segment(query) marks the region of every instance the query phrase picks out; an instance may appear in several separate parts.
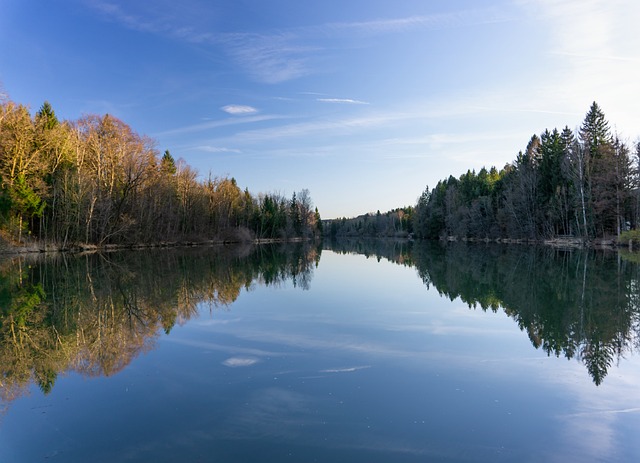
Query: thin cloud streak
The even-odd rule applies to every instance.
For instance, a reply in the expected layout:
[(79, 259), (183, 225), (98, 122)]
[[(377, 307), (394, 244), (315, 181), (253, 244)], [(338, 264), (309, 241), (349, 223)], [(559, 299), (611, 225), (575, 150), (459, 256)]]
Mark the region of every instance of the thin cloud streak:
[(232, 139), (245, 142), (249, 141), (254, 142), (278, 139), (293, 138), (311, 135), (317, 133), (329, 131), (335, 132), (348, 132), (358, 129), (371, 128), (393, 123), (411, 118), (410, 116), (399, 114), (383, 114), (359, 117), (330, 120), (321, 120), (304, 123), (295, 123), (271, 128), (250, 130), (236, 134)]
[(339, 98), (319, 98), (315, 100), (319, 102), (332, 103), (342, 103), (346, 104), (365, 105), (369, 105), (370, 103), (363, 101), (351, 99)]
[(551, 54), (556, 55), (563, 57), (575, 58), (592, 60), (605, 61), (618, 61), (634, 63), (640, 63), (640, 59), (634, 57), (615, 55), (608, 55), (586, 54), (568, 52), (558, 51), (552, 51)]
[(203, 145), (201, 145), (193, 148), (196, 150), (202, 151), (206, 152), (211, 153), (230, 153), (241, 154), (242, 152), (241, 150), (237, 149), (223, 147)]
[[(407, 124), (411, 121), (424, 125), (428, 120), (439, 120), (457, 117), (480, 117), (483, 113), (501, 110), (500, 108), (485, 108), (462, 100), (458, 102), (452, 101), (446, 104), (430, 101), (422, 102), (413, 108), (406, 107), (400, 110), (372, 111), (352, 117), (325, 119), (318, 118), (307, 122), (301, 122), (286, 124), (260, 129), (251, 129), (239, 132), (232, 136), (217, 140), (219, 144), (241, 143), (245, 144), (282, 139), (292, 139), (298, 137), (306, 137), (318, 133), (336, 135), (359, 132), (363, 135), (371, 136), (370, 130), (382, 127), (389, 131), (401, 123)], [(387, 138), (375, 142), (388, 142), (392, 139)], [(512, 111), (506, 107), (501, 109), (506, 112)], [(458, 135), (452, 134), (451, 139)], [(408, 137), (415, 140), (415, 136)]]
[(162, 136), (179, 135), (196, 132), (228, 126), (268, 121), (279, 119), (285, 119), (285, 116), (271, 115), (258, 116), (228, 119), (212, 121), (168, 130), (153, 134), (157, 137)]
[(417, 28), (442, 29), (509, 21), (512, 17), (496, 8), (488, 8), (486, 9), (473, 9), (450, 13), (411, 16), (399, 18), (391, 18), (368, 21), (333, 23), (326, 24), (322, 27), (329, 31), (337, 31), (344, 30), (377, 35), (385, 33), (402, 32)]

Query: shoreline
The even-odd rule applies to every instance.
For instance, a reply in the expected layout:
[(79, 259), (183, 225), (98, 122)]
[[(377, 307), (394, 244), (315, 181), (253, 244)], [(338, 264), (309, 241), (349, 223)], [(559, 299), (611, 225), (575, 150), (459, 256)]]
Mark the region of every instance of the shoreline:
[(524, 238), (520, 239), (512, 238), (497, 238), (493, 239), (489, 238), (459, 238), (455, 236), (448, 236), (440, 239), (441, 241), (458, 242), (456, 241), (475, 243), (519, 244), (536, 245), (541, 245), (558, 248), (571, 249), (618, 249), (626, 247), (627, 245), (620, 243), (615, 238), (607, 239), (603, 238), (590, 241), (574, 237), (559, 237), (543, 239), (528, 239)]
[(135, 250), (169, 248), (192, 247), (207, 247), (222, 246), (245, 245), (256, 245), (286, 243), (298, 243), (312, 240), (312, 238), (294, 237), (292, 238), (264, 238), (249, 240), (206, 240), (166, 241), (154, 243), (112, 244), (99, 245), (82, 243), (70, 245), (64, 247), (59, 245), (48, 243), (32, 243), (19, 245), (5, 244), (0, 249), (0, 255), (44, 254), (67, 253), (74, 254), (98, 252), (108, 252), (122, 250)]

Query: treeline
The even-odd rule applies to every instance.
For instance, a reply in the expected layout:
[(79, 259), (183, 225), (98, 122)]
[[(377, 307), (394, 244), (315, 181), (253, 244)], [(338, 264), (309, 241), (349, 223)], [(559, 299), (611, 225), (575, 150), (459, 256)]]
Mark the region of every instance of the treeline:
[(312, 202), (308, 190), (294, 193), (290, 199), (275, 193), (253, 195), (246, 189), (242, 190), (233, 178), (210, 176), (204, 180), (199, 179), (196, 171), (181, 160), (176, 162), (169, 151), (160, 156), (153, 140), (137, 134), (125, 123), (112, 116), (86, 115), (75, 121), (59, 121), (49, 103), (45, 102), (33, 117), (25, 106), (5, 100), (0, 102), (0, 238), (9, 243), (45, 243), (64, 248), (82, 243), (95, 245), (145, 243), (197, 240), (222, 240), (233, 241), (269, 238), (311, 237), (319, 233), (321, 222), (317, 209), (312, 210)]
[(413, 231), (413, 220), (412, 220), (414, 208), (410, 207), (397, 208), (382, 214), (379, 210), (374, 214), (369, 213), (353, 218), (340, 218), (332, 220), (325, 220), (323, 227), (324, 234), (334, 238), (337, 237), (382, 237), (407, 238)]
[(498, 171), (495, 167), (468, 172), (458, 178), (452, 176), (439, 182), (434, 189), (427, 188), (418, 200), (414, 214), (413, 227), (416, 237), (434, 239), (448, 237), (480, 239), (491, 238), (531, 239), (535, 240), (571, 236), (587, 241), (619, 236), (622, 231), (637, 227), (640, 220), (640, 178), (639, 174), (640, 142), (632, 148), (610, 131), (609, 124), (599, 106), (594, 101), (577, 133), (566, 127), (562, 130), (545, 130), (540, 136), (533, 135), (524, 152), (520, 152), (514, 161)]

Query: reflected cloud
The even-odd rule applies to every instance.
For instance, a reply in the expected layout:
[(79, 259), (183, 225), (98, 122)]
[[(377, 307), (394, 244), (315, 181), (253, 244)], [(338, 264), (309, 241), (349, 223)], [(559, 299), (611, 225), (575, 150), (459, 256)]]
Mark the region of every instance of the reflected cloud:
[(242, 318), (224, 319), (217, 319), (213, 318), (211, 319), (205, 320), (201, 320), (194, 323), (195, 325), (204, 326), (226, 325), (230, 323), (236, 323), (242, 321)]
[(332, 369), (320, 370), (321, 373), (339, 373), (354, 372), (360, 370), (371, 368), (371, 366), (355, 366), (357, 367), (340, 368), (336, 369)]
[(247, 398), (247, 402), (231, 416), (226, 426), (229, 438), (242, 439), (249, 439), (258, 437), (265, 438), (279, 438), (294, 439), (308, 433), (306, 427), (314, 425), (321, 425), (322, 423), (315, 412), (323, 400), (311, 396), (285, 389), (273, 387), (256, 391)]
[[(637, 398), (637, 386), (640, 382), (640, 360), (636, 357), (624, 360), (625, 364), (618, 367), (626, 370), (624, 374), (608, 376), (606, 383), (596, 389), (585, 383), (573, 381), (566, 375), (559, 375), (549, 378), (553, 384), (557, 384), (571, 392), (575, 400), (575, 412), (561, 414), (557, 417), (563, 426), (564, 442), (583, 442), (583, 449), (584, 457), (591, 459), (595, 457), (601, 461), (611, 460), (611, 456), (616, 454), (617, 449), (624, 445), (621, 440), (623, 436), (616, 430), (621, 429), (629, 429), (640, 420), (640, 402)], [(566, 450), (566, 455), (576, 459), (575, 450), (572, 446)]]
[(239, 367), (244, 367), (251, 366), (259, 362), (259, 359), (255, 358), (245, 357), (231, 357), (222, 362), (223, 365), (234, 368)]
[(169, 342), (194, 347), (210, 351), (218, 351), (250, 355), (254, 355), (259, 357), (278, 356), (291, 355), (281, 352), (269, 351), (256, 348), (248, 348), (203, 341), (172, 337), (162, 338), (163, 342)]

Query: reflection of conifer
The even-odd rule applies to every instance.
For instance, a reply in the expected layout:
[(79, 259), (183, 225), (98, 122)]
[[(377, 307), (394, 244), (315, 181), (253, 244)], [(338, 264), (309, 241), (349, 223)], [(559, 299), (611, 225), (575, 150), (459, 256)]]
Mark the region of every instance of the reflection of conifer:
[(613, 353), (609, 347), (600, 343), (598, 340), (585, 345), (581, 353), (581, 357), (594, 381), (595, 385), (600, 385), (607, 374), (609, 368), (613, 363)]
[(42, 371), (35, 371), (35, 380), (37, 384), (40, 389), (45, 395), (49, 393), (52, 389), (56, 379), (57, 379), (57, 373), (50, 369)]

